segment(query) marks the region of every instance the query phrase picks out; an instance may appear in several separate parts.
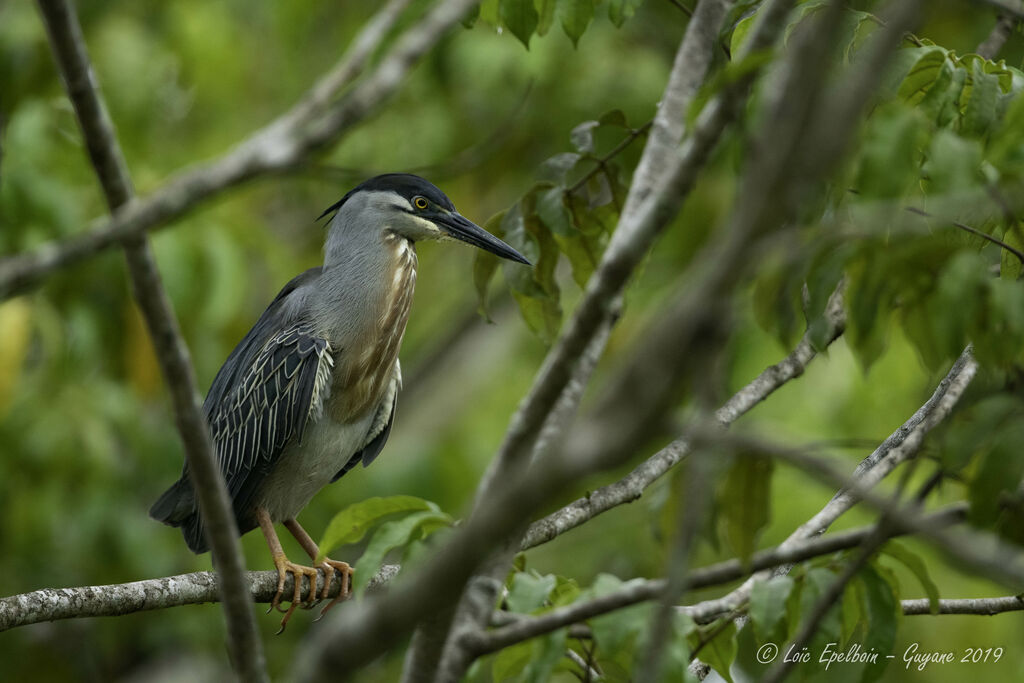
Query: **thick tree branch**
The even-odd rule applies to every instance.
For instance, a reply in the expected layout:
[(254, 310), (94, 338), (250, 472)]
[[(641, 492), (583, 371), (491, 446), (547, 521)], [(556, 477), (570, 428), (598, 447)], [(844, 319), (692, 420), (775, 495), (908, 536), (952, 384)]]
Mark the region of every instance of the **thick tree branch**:
[[(20, 626), (71, 618), (113, 616), (194, 604), (220, 602), (220, 587), (217, 573), (206, 571), (121, 584), (58, 589), (46, 589), (0, 599), (0, 632)], [(278, 576), (275, 570), (244, 573), (244, 579), (249, 602), (270, 603), (276, 593)], [(399, 567), (395, 565), (385, 565), (370, 582), (370, 591), (382, 588), (398, 573)], [(341, 588), (341, 578), (335, 574), (329, 592), (329, 598), (335, 597)], [(285, 595), (291, 595), (294, 587), (294, 576), (288, 573), (284, 589)], [(309, 589), (307, 581), (301, 593), (302, 600), (306, 599)], [(323, 572), (318, 575), (318, 590), (323, 587)]]
[[(730, 106), (725, 106), (726, 97), (719, 97), (691, 136), (689, 149), (681, 156), (675, 153), (681, 139), (683, 112), (702, 81), (712, 57), (713, 41), (730, 2), (726, 0), (703, 0), (684, 36), (647, 143), (631, 185), (631, 195), (642, 184), (645, 191), (627, 201), (614, 234), (584, 292), (583, 297), (567, 327), (547, 357), (530, 390), (514, 414), (500, 448), (476, 490), (474, 515), (509, 478), (526, 468), (550, 413), (562, 397), (581, 359), (599, 329), (610, 323), (623, 291), (633, 271), (656, 237), (680, 208), (683, 199), (730, 117), (736, 88), (727, 93)], [(433, 680), (432, 658), (417, 654), (437, 637), (425, 638), (421, 628), (414, 642), (414, 651), (407, 661), (405, 681)], [(446, 649), (442, 681), (459, 677), (466, 660), (457, 656), (457, 643), (451, 641)], [(773, 31), (758, 30), (751, 38), (755, 45), (771, 43), (765, 36)], [(479, 611), (471, 618), (463, 607), (459, 615), (476, 621), (487, 617)], [(446, 632), (445, 624), (434, 620), (430, 628)], [(653, 164), (664, 172), (656, 175), (646, 169)], [(653, 192), (653, 182), (663, 183), (658, 192)], [(775, 1), (774, 6), (787, 4)]]
[(337, 141), (340, 137), (394, 93), (413, 65), (455, 25), (478, 0), (443, 0), (407, 30), (370, 74), (335, 102), (339, 89), (357, 75), (394, 25), (409, 0), (392, 0), (367, 24), (337, 66), (286, 113), (219, 158), (178, 172), (148, 197), (133, 200), (108, 219), (97, 220), (86, 233), (61, 241), (44, 244), (36, 250), (0, 261), (0, 299), (33, 286), (54, 271), (82, 261), (126, 239), (137, 236), (180, 217), (203, 202), (240, 183), (264, 175), (291, 170), (314, 153)]
[[(217, 570), (221, 575), (222, 602), (228, 631), (228, 647), (233, 665), (240, 678), (247, 681), (268, 680), (264, 654), (244, 580), (244, 563), (229, 496), (218, 468), (206, 422), (201, 412), (199, 395), (188, 351), (180, 332), (174, 312), (162, 284), (148, 240), (143, 234), (123, 241), (133, 292), (144, 318), (172, 398), (177, 425), (185, 448), (185, 454)], [(46, 24), (52, 48), (81, 127), (86, 146), (111, 212), (115, 213), (131, 199), (133, 191), (123, 156), (89, 61), (83, 36), (75, 13), (68, 0), (40, 0), (39, 5)]]
[[(434, 679), (440, 683), (455, 683), (463, 678), (472, 662), (470, 654), (461, 644), (462, 633), (474, 632), (487, 625), (503, 579), (514, 556), (519, 549), (518, 539), (524, 530), (519, 529), (508, 536), (508, 540), (491, 557), (470, 583), (459, 602), (451, 624), (445, 624), (443, 619), (429, 619), (418, 627), (411, 651), (407, 655), (404, 683), (430, 680), (434, 668), (426, 654), (435, 638), (448, 634), (441, 659)], [(563, 443), (567, 426), (575, 416), (585, 389), (605, 348), (612, 329), (619, 316), (621, 304), (621, 296), (610, 308), (606, 318), (595, 332), (589, 344), (575, 364), (571, 378), (544, 423), (535, 441), (530, 458), (531, 462), (541, 461), (551, 456)], [(429, 629), (435, 632), (424, 633)]]

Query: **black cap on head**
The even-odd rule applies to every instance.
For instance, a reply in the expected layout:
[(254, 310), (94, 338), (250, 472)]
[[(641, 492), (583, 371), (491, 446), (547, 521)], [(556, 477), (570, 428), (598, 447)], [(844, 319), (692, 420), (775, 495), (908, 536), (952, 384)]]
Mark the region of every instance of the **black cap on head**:
[(409, 200), (418, 195), (422, 195), (434, 203), (450, 211), (455, 211), (455, 207), (449, 198), (436, 186), (423, 178), (410, 173), (389, 173), (376, 176), (365, 181), (351, 190), (339, 201), (327, 209), (319, 216), (318, 220), (338, 210), (353, 195), (362, 191), (392, 191)]

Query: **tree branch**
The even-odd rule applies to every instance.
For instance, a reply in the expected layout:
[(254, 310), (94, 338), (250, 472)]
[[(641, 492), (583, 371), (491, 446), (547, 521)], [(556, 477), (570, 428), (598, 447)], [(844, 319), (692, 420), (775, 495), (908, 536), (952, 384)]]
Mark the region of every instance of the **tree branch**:
[(409, 0), (391, 0), (363, 29), (336, 67), (290, 110), (217, 159), (180, 171), (146, 198), (133, 200), (108, 219), (97, 220), (85, 233), (0, 261), (0, 299), (34, 286), (52, 272), (84, 260), (116, 244), (179, 218), (201, 203), (245, 181), (264, 175), (289, 171), (316, 152), (337, 141), (349, 129), (362, 120), (395, 91), (411, 68), (479, 0), (444, 0), (402, 34), (393, 47), (369, 75), (336, 102), (331, 101), (341, 87), (356, 76), (396, 22)]
[(1002, 49), (1015, 27), (1018, 19), (1001, 12), (998, 16), (995, 24), (987, 37), (976, 49), (976, 53), (985, 59), (990, 60), (994, 60)]
[[(600, 328), (611, 323), (627, 281), (655, 238), (679, 209), (683, 199), (731, 115), (731, 107), (722, 106), (723, 98), (718, 98), (714, 114), (696, 127), (688, 154), (674, 155), (682, 136), (682, 121), (685, 108), (702, 81), (712, 57), (713, 41), (730, 2), (726, 0), (702, 0), (681, 42), (662, 101), (631, 186), (634, 201), (627, 200), (616, 229), (566, 329), (548, 355), (531, 388), (513, 416), (501, 446), (481, 480), (475, 496), (474, 515), (511, 476), (526, 468), (550, 413), (561, 399), (590, 343)], [(437, 633), (426, 639), (421, 628), (407, 663), (406, 681), (433, 679), (432, 659), (416, 654), (436, 640)], [(444, 658), (441, 680), (459, 678), (464, 667), (455, 663), (457, 644), (450, 637)], [(651, 198), (650, 202), (637, 201), (637, 187), (663, 181), (662, 176), (679, 175), (659, 192), (652, 192), (647, 186), (642, 196)], [(488, 615), (479, 611), (472, 617), (461, 607), (459, 616), (479, 621)], [(446, 625), (435, 619), (430, 628), (447, 633)], [(673, 173), (654, 175), (647, 170), (651, 165)], [(764, 39), (765, 30), (755, 32), (752, 42)]]
[[(595, 490), (530, 525), (522, 540), (520, 550), (526, 550), (550, 541), (562, 534), (617, 506), (637, 500), (645, 490), (689, 454), (690, 446), (686, 439), (679, 438), (653, 455), (620, 480)], [(767, 368), (730, 398), (714, 415), (722, 427), (730, 425), (788, 381), (802, 375), (807, 365), (817, 354), (807, 333), (791, 353), (778, 363)], [(827, 327), (826, 338), (829, 344), (841, 335), (845, 327), (846, 318), (841, 291), (837, 290), (830, 298), (825, 315)]]
[[(978, 368), (969, 351), (965, 350), (925, 404), (856, 467), (852, 475), (852, 481), (856, 482), (859, 489), (856, 493), (848, 488), (843, 488), (814, 516), (791, 533), (781, 545), (800, 544), (804, 540), (824, 532), (835, 520), (855, 505), (862, 496), (913, 454), (917, 452), (926, 434), (949, 414), (976, 373)], [(748, 600), (754, 583), (767, 577), (763, 574), (753, 576), (726, 596), (702, 602), (693, 608), (713, 618), (732, 612)]]
[[(21, 626), (70, 618), (113, 616), (194, 604), (213, 603), (221, 601), (218, 573), (206, 571), (120, 584), (57, 589), (45, 589), (0, 599), (0, 632)], [(275, 570), (245, 572), (244, 577), (249, 602), (270, 603), (277, 591), (278, 574)], [(384, 565), (370, 583), (370, 590), (377, 590), (385, 586), (400, 571), (397, 565)], [(333, 598), (338, 594), (342, 581), (338, 575), (333, 575), (328, 597)], [(283, 593), (291, 596), (294, 586), (294, 576), (288, 573)], [(301, 597), (304, 602), (309, 592), (308, 582), (304, 582)], [(323, 585), (323, 573), (319, 572), (315, 596)]]
[[(667, 580), (662, 578), (633, 583), (610, 594), (560, 607), (536, 617), (522, 617), (508, 624), (489, 631), (476, 634), (469, 642), (478, 656), (499, 650), (513, 644), (637, 603), (660, 598), (667, 587)], [(747, 566), (735, 559), (693, 570), (686, 575), (686, 586), (692, 591), (736, 580), (753, 572), (805, 560), (859, 546), (875, 529), (875, 525), (816, 537), (785, 547), (781, 545), (755, 553)], [(962, 522), (966, 517), (966, 504), (958, 504), (928, 515), (921, 515), (914, 510), (908, 510), (908, 518), (914, 519), (916, 525), (941, 528)], [(906, 528), (893, 527), (891, 538), (909, 532)], [(683, 607), (681, 611), (690, 615), (692, 608)]]
[[(990, 616), (1007, 612), (1024, 610), (1024, 594), (1020, 595), (992, 598), (954, 599), (939, 600), (938, 614), (945, 615), (971, 615)], [(902, 613), (909, 616), (920, 615), (932, 615), (930, 600), (924, 599), (901, 600)]]
[[(243, 577), (244, 563), (229, 496), (218, 468), (188, 352), (160, 277), (150, 245), (143, 234), (123, 241), (134, 296), (141, 310), (172, 398), (177, 426), (183, 441), (186, 459), (216, 567), (221, 576), (222, 603), (228, 632), (228, 647), (232, 663), (239, 677), (247, 681), (268, 681), (265, 658)], [(89, 155), (103, 190), (110, 212), (114, 213), (131, 200), (133, 192), (126, 165), (110, 118), (99, 92), (76, 15), (67, 0), (40, 0), (39, 6), (46, 25), (52, 48), (78, 119)]]

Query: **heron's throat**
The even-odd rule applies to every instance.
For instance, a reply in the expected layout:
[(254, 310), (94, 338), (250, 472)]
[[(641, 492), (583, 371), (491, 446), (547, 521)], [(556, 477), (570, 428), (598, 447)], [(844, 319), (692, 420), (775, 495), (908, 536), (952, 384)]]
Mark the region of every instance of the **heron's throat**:
[(358, 345), (347, 353), (343, 350), (336, 359), (329, 410), (336, 421), (347, 422), (357, 420), (376, 407), (386, 392), (393, 376), (413, 297), (416, 279), (417, 258), (412, 242), (389, 232), (383, 237), (388, 256), (383, 275), (379, 283), (379, 297), (374, 303), (378, 313), (366, 321)]

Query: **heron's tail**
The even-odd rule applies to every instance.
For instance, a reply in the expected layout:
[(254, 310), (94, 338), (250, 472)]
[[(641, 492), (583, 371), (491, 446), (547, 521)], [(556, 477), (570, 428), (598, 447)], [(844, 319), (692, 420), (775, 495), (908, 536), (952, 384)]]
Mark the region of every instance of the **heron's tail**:
[(162, 494), (149, 510), (149, 515), (154, 519), (168, 525), (181, 528), (185, 540), (189, 548), (197, 554), (205, 552), (208, 548), (204, 534), (202, 522), (197, 506), (193, 489), (186, 475), (184, 476)]

